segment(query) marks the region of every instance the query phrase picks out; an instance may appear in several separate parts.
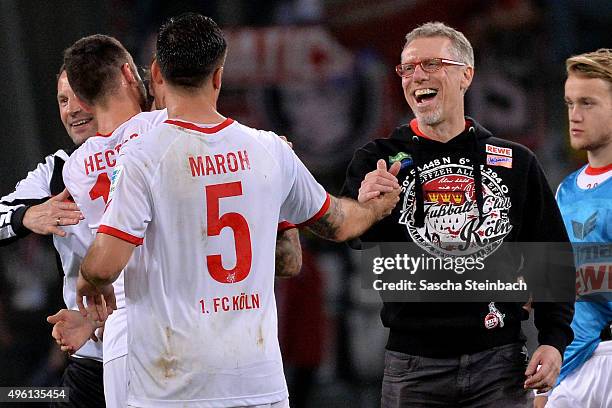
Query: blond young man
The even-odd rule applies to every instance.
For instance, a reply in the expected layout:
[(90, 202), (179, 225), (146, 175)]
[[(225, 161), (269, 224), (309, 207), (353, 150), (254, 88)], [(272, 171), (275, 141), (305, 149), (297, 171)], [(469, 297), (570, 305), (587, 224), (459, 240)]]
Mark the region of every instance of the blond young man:
[[(570, 141), (572, 148), (587, 152), (588, 163), (567, 177), (560, 185), (557, 192), (557, 200), (569, 235), (577, 255), (577, 283), (579, 300), (575, 306), (575, 314), (571, 325), (574, 332), (574, 339), (565, 352), (558, 384), (549, 396), (547, 407), (559, 408), (568, 407), (612, 407), (612, 341), (603, 341), (612, 319), (612, 301), (611, 293), (584, 279), (589, 273), (609, 269), (612, 261), (601, 249), (608, 249), (612, 241), (612, 162), (612, 49), (601, 49), (596, 51), (573, 56), (566, 61), (567, 79), (565, 83), (565, 101), (568, 111)], [(535, 407), (543, 407), (548, 397), (542, 396), (535, 399)], [(598, 256), (580, 256), (591, 253), (603, 254)]]

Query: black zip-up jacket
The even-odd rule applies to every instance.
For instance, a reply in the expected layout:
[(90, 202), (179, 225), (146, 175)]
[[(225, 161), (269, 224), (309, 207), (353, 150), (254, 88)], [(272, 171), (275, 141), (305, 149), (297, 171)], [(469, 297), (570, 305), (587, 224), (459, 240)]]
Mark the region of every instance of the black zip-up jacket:
[[(341, 194), (356, 199), (361, 182), (367, 173), (375, 169), (378, 159), (385, 159), (390, 166), (392, 160), (401, 160), (403, 164), (397, 179), (402, 187), (399, 203), (390, 215), (361, 236), (361, 242), (413, 242), (425, 249), (454, 235), (464, 240), (487, 239), (492, 242), (569, 242), (561, 216), (544, 174), (534, 154), (524, 146), (493, 137), (490, 132), (467, 116), (465, 131), (445, 143), (429, 139), (419, 131), (416, 120), (393, 131), (389, 138), (375, 140), (356, 151), (347, 171), (346, 181)], [(504, 317), (504, 327), (485, 328), (484, 319), (490, 311), (487, 303), (400, 303), (384, 302), (381, 316), (383, 324), (391, 329), (386, 349), (414, 355), (438, 358), (458, 356), (524, 340), (519, 323), (529, 316), (520, 303), (496, 303), (495, 307)], [(539, 344), (555, 346), (562, 355), (574, 336), (570, 326), (573, 314), (573, 303), (533, 303)], [(478, 208), (478, 217), (445, 217), (443, 205), (461, 205)], [(449, 199), (438, 194), (450, 184), (455, 186), (454, 204), (435, 200)], [(574, 280), (575, 271), (569, 267), (563, 271), (564, 277)], [(495, 217), (489, 219), (491, 202), (497, 203)], [(492, 228), (483, 228), (486, 221)]]

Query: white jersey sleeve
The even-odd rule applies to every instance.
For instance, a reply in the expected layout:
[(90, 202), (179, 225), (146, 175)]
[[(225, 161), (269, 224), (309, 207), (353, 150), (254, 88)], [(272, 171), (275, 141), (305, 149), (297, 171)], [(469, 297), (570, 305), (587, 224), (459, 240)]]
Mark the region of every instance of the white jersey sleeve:
[(327, 212), (330, 202), (329, 196), (321, 185), (316, 181), (312, 175), (293, 151), (283, 142), (278, 150), (282, 156), (281, 162), (284, 168), (283, 171), (286, 176), (286, 183), (283, 187), (285, 190), (285, 199), (281, 208), (281, 219), (290, 222), (299, 226), (305, 225), (315, 221)]
[(136, 154), (129, 154), (130, 147), (135, 147), (140, 143), (135, 143), (122, 151), (118, 159), (118, 164), (112, 175), (109, 204), (102, 219), (98, 232), (118, 237), (135, 245), (142, 245), (146, 228), (151, 219), (151, 197), (149, 189), (149, 183), (142, 169), (147, 169), (154, 165), (153, 163), (143, 163)]
[(52, 196), (50, 185), (54, 172), (56, 157), (64, 161), (68, 158), (67, 152), (60, 150), (55, 153), (46, 157), (44, 162), (40, 163), (35, 170), (29, 172), (26, 178), (17, 183), (14, 191), (0, 199), (0, 244), (12, 242), (14, 238), (25, 236), (29, 231), (23, 227), (22, 223), (23, 215), (29, 206), (40, 204)]

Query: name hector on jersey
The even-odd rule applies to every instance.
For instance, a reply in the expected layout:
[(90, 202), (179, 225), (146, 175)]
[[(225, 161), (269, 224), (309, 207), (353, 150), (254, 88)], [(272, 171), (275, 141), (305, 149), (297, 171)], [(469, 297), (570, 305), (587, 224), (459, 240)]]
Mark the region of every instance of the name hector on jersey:
[(116, 165), (116, 155), (119, 154), (121, 148), (127, 141), (133, 139), (139, 135), (135, 133), (121, 143), (117, 145), (112, 149), (109, 149), (102, 152), (98, 152), (91, 155), (84, 159), (84, 163), (86, 175), (96, 171), (102, 171), (107, 169)]
[(213, 175), (224, 173), (234, 173), (240, 170), (243, 171), (250, 170), (250, 166), (248, 154), (246, 150), (243, 151), (231, 152), (224, 154), (220, 154), (201, 156), (189, 156), (188, 159), (191, 171), (193, 177)]

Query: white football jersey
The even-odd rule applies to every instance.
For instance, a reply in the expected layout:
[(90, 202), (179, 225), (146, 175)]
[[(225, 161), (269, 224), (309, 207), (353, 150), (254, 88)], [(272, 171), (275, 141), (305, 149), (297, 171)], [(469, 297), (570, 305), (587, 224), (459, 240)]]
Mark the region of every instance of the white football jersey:
[(279, 219), (300, 224), (316, 219), (328, 211), (329, 197), (289, 147), (275, 133), (256, 130), (228, 119), (212, 128), (171, 119), (142, 137), (133, 140), (121, 152), (114, 171), (109, 204), (98, 231), (142, 246), (125, 269), (129, 346), (128, 360), (129, 406), (180, 406), (219, 407), (260, 405), (284, 400), (287, 393), (277, 335), (277, 315), (273, 290), (277, 226)]
[[(167, 117), (167, 110), (142, 112), (122, 124), (110, 134), (91, 137), (72, 154), (64, 166), (62, 173), (65, 185), (84, 216), (85, 220), (91, 231), (91, 236), (95, 235), (108, 201), (112, 173), (115, 166), (117, 157), (122, 148), (131, 140), (143, 134), (164, 121)], [(125, 313), (124, 281), (123, 274), (113, 284), (117, 301), (118, 310), (112, 314), (116, 315), (106, 323), (104, 335), (104, 350), (103, 359), (105, 363), (127, 353), (127, 336), (125, 324), (126, 318), (121, 316)]]

